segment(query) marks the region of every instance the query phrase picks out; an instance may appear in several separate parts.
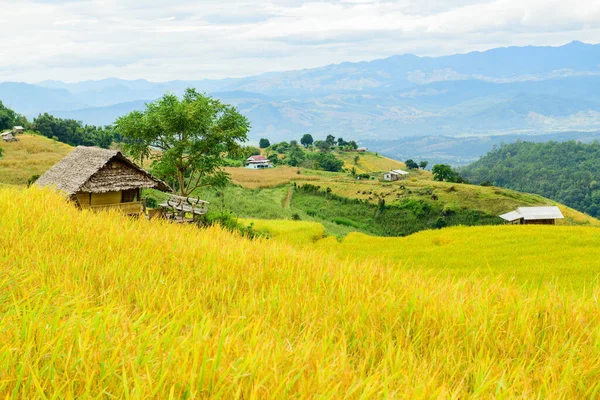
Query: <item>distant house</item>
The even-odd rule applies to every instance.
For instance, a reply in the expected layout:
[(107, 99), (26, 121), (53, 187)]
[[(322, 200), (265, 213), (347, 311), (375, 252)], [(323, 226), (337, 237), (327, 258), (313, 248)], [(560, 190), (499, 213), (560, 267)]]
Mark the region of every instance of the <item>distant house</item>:
[(386, 181), (396, 181), (408, 175), (409, 175), (409, 173), (405, 171), (401, 170), (392, 170), (384, 174), (384, 176), (383, 180)]
[(0, 138), (5, 142), (11, 142), (18, 141), (19, 139), (15, 137), (13, 133), (10, 130), (9, 132), (5, 132), (0, 134)]
[(67, 195), (76, 204), (83, 209), (117, 209), (128, 215), (140, 215), (143, 210), (141, 195), (141, 189), (152, 188), (166, 192), (170, 190), (167, 184), (153, 176), (129, 160), (119, 151), (79, 146), (40, 177), (34, 184), (40, 187), (53, 187)]
[(258, 169), (273, 168), (273, 165), (271, 161), (265, 157), (261, 155), (255, 155), (257, 156), (252, 156), (247, 159), (246, 162), (247, 163), (246, 168), (251, 169)]
[(360, 147), (355, 150), (358, 152), (366, 152), (368, 149), (365, 147)]
[(564, 217), (559, 208), (555, 206), (548, 206), (544, 207), (520, 207), (515, 210), (499, 216), (510, 224), (527, 224), (550, 225), (554, 225), (557, 219), (563, 219)]
[(24, 133), (25, 130), (24, 127), (20, 126), (14, 126), (12, 132), (15, 134), (20, 134)]

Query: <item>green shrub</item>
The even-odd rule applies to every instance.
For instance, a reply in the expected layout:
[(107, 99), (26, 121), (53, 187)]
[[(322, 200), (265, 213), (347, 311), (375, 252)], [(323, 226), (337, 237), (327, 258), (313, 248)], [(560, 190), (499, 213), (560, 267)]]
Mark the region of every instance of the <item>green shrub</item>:
[(333, 222), (339, 225), (357, 228), (358, 229), (360, 229), (360, 225), (353, 221), (347, 218), (341, 217), (337, 217), (332, 219), (332, 223)]

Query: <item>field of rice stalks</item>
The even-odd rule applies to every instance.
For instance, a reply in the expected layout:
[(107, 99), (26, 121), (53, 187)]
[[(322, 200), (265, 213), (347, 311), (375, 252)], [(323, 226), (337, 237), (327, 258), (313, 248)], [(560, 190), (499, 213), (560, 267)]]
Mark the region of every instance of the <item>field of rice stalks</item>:
[(305, 175), (308, 171), (293, 167), (281, 166), (273, 168), (258, 170), (231, 167), (225, 168), (226, 172), (230, 174), (232, 182), (247, 189), (268, 188), (279, 186), (298, 180), (319, 180), (318, 176)]
[(61, 159), (72, 150), (71, 146), (41, 136), (25, 134), (18, 136), (19, 142), (2, 143), (3, 155), (0, 159), (0, 182), (5, 184), (20, 185), (25, 185), (30, 178), (34, 175), (40, 175)]
[[(5, 239), (0, 242), (0, 290), (3, 321), (0, 333), (0, 396), (18, 398), (314, 398), (444, 398), (488, 397), (594, 398), (600, 391), (600, 343), (598, 287), (589, 287), (585, 294), (566, 294), (544, 283), (532, 290), (496, 278), (451, 278), (409, 269), (396, 260), (341, 257), (326, 249), (302, 248), (274, 240), (251, 241), (217, 228), (204, 229), (140, 220), (136, 222), (114, 214), (81, 212), (64, 203), (57, 195), (37, 190), (0, 189), (0, 231)], [(574, 234), (555, 251), (583, 251), (579, 234)], [(582, 267), (595, 264), (583, 253), (573, 261)], [(426, 240), (419, 245), (429, 249), (438, 245)], [(436, 261), (441, 268), (448, 261), (441, 257)], [(507, 251), (498, 241), (497, 252)]]
[(268, 232), (274, 238), (279, 239), (292, 244), (311, 244), (325, 237), (325, 228), (321, 223), (306, 221), (274, 220), (256, 219), (241, 219), (238, 221), (247, 226), (251, 224), (255, 230)]

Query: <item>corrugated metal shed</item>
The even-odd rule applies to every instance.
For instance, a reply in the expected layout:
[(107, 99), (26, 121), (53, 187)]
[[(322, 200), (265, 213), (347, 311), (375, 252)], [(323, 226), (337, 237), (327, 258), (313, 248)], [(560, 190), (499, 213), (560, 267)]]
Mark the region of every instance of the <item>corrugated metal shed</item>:
[(547, 206), (545, 207), (519, 207), (516, 211), (523, 216), (524, 220), (531, 220), (554, 219), (563, 219), (564, 217), (559, 208), (555, 206)]
[(512, 222), (522, 219), (526, 221), (544, 220), (548, 220), (563, 219), (564, 217), (562, 213), (558, 207), (554, 206), (544, 206), (542, 207), (520, 207), (516, 210), (505, 214), (500, 215), (500, 217), (507, 221)]

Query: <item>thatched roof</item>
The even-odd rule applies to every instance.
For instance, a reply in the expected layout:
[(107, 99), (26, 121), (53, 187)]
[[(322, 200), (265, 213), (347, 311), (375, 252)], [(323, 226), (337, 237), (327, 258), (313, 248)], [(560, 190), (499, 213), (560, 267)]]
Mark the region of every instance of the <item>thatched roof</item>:
[(39, 178), (35, 184), (41, 187), (51, 186), (70, 195), (80, 192), (93, 193), (101, 193), (142, 188), (153, 188), (164, 191), (170, 191), (168, 185), (136, 165), (125, 157), (120, 151), (103, 149), (92, 147), (79, 146)]

